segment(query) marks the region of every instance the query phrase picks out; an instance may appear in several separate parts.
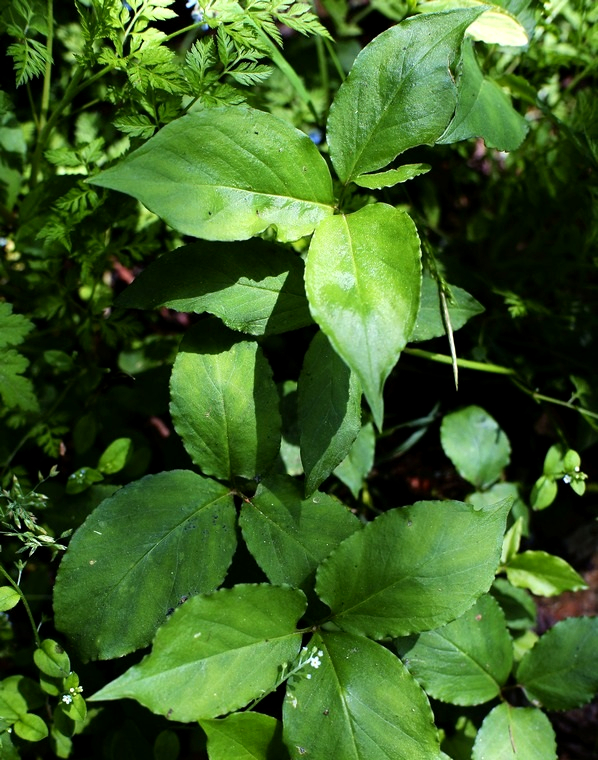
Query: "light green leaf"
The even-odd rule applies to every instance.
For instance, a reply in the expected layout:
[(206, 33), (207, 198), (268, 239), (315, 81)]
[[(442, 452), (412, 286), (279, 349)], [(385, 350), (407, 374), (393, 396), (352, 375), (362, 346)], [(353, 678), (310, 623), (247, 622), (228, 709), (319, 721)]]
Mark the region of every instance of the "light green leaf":
[(309, 644), (317, 649), (319, 668), (308, 666), (289, 681), (283, 708), (285, 741), (291, 752), (291, 760), (300, 760), (305, 757), (351, 760), (388, 760), (392, 758), (408, 758), (412, 760), (439, 760), (440, 754), (437, 732), (430, 707), (425, 694), (397, 657), (384, 647), (363, 637), (342, 633), (324, 633), (314, 636)]
[(200, 724), (208, 738), (208, 751), (210, 760), (285, 760), (289, 756), (282, 742), (282, 727), (280, 722), (271, 716), (253, 712), (245, 713), (235, 713), (223, 719), (211, 720), (201, 720)]
[(33, 330), (35, 326), (32, 322), (22, 315), (12, 313), (12, 304), (0, 301), (0, 349), (10, 346), (15, 346), (21, 344), (29, 333)]
[(298, 383), (298, 418), (300, 429), (301, 459), (306, 476), (305, 489), (306, 497), (310, 494), (329, 476), (332, 471), (347, 455), (360, 430), (361, 406), (361, 389), (356, 376), (333, 349), (323, 332), (319, 331), (314, 337), (306, 354)]
[(192, 598), (174, 613), (170, 621), (160, 628), (156, 636), (151, 654), (91, 697), (90, 701), (113, 700), (131, 697), (154, 712), (165, 715), (170, 719), (185, 722), (214, 718), (236, 710), (267, 693), (276, 686), (283, 666), (296, 659), (301, 643), (301, 635), (294, 627), (305, 610), (305, 598), (300, 590), (263, 585), (241, 585)]
[(598, 692), (598, 617), (572, 618), (559, 622), (542, 636), (520, 663), (516, 675), (518, 682), (522, 684), (530, 700), (538, 702), (549, 710), (568, 710), (576, 708), (590, 701)]
[(423, 144), (433, 145), (443, 133), (453, 114), (456, 101), (456, 90), (449, 66), (456, 60), (465, 30), (483, 11), (479, 8), (409, 18), (385, 31), (368, 44), (357, 57), (347, 78), (338, 91), (329, 113), (327, 137), (332, 162), (341, 181), (345, 183), (363, 174), (382, 168), (407, 149)]
[(523, 533), (523, 518), (518, 518), (509, 529), (505, 535), (503, 542), (503, 546), (501, 556), (501, 563), (505, 564), (512, 560), (518, 553)]
[[(413, 331), (410, 337), (410, 342), (419, 342), (446, 335), (446, 330), (443, 320), (438, 287), (438, 283), (429, 273), (425, 272), (422, 281), (421, 301)], [(456, 286), (450, 286), (451, 299), (447, 297), (447, 305), (453, 331), (459, 330), (468, 320), (484, 311), (484, 307), (467, 292)]]
[(418, 502), (412, 506), (388, 511), (345, 540), (335, 552), (323, 562), (318, 571), (316, 589), (319, 596), (332, 610), (334, 623), (346, 631), (380, 639), (387, 636), (403, 636), (439, 627), (463, 614), (491, 585), (499, 560), (506, 519), (512, 501), (506, 500), (487, 508), (477, 509), (457, 501), (435, 502)]
[(105, 659), (117, 657), (149, 644), (158, 626), (166, 620), (168, 614), (188, 596), (213, 590), (223, 581), (236, 546), (234, 505), (232, 496), (226, 487), (188, 471), (178, 470), (147, 476), (124, 487), (102, 502), (75, 533), (58, 571), (54, 594), (54, 606), (57, 628), (68, 634), (83, 659)]
[(129, 438), (120, 438), (113, 441), (102, 454), (98, 463), (98, 470), (103, 473), (108, 475), (120, 472), (125, 466), (132, 452), (132, 440)]
[(438, 629), (396, 641), (397, 650), (407, 668), (430, 696), (445, 702), (458, 705), (477, 705), (497, 697), (510, 674), (513, 658), (513, 646), (505, 624), (505, 616), (497, 602), (490, 595), (484, 595), (466, 612), (456, 620)]
[(21, 599), (21, 596), (18, 591), (10, 586), (0, 586), (0, 612), (5, 612), (15, 607)]
[(147, 268), (123, 293), (117, 300), (117, 306), (147, 309), (164, 306), (179, 311), (200, 313), (208, 312), (220, 318), (230, 328), (254, 335), (281, 333), (302, 327), (312, 323), (303, 284), (304, 265), (300, 257), (278, 246), (258, 239), (236, 244), (194, 243), (165, 254)]
[(253, 341), (241, 341), (240, 336), (213, 322), (203, 322), (187, 333), (173, 367), (170, 384), (171, 398), (170, 410), (175, 428), (192, 460), (207, 474), (228, 481), (237, 476), (249, 478), (264, 474), (269, 470), (280, 450), (281, 424), (278, 395), (270, 367), (259, 346)]
[(438, 141), (439, 144), (448, 144), (475, 137), (482, 137), (487, 147), (505, 151), (513, 151), (521, 145), (529, 129), (526, 121), (512, 106), (509, 98), (496, 82), (482, 74), (473, 51), (473, 45), (469, 41), (464, 45), (460, 76), (458, 83), (458, 98), (456, 112), (446, 131)]
[(132, 195), (181, 233), (210, 240), (244, 240), (257, 235), (271, 226), (276, 227), (278, 239), (284, 241), (297, 239), (311, 233), (320, 221), (333, 213), (332, 181), (326, 163), (308, 136), (272, 114), (241, 106), (202, 109), (173, 121), (117, 165), (90, 179), (91, 183)]
[(35, 742), (40, 741), (48, 736), (48, 727), (42, 718), (34, 714), (27, 713), (14, 723), (13, 728), (16, 735), (20, 738), (30, 742)]
[(472, 760), (552, 760), (556, 760), (556, 743), (553, 729), (547, 716), (539, 710), (532, 708), (513, 707), (506, 702), (494, 708), (486, 717), (476, 737), (473, 751)]
[(565, 591), (576, 591), (589, 588), (584, 581), (566, 561), (561, 558), (542, 551), (526, 551), (511, 559), (505, 568), (508, 580), (517, 587), (529, 589), (533, 593), (540, 596), (555, 596)]
[(407, 181), (430, 171), (432, 167), (428, 164), (420, 163), (404, 165), (396, 169), (386, 171), (374, 174), (364, 174), (360, 175), (353, 180), (358, 186), (370, 189), (381, 189), (387, 187), (392, 187), (396, 185)]
[(510, 461), (510, 444), (505, 434), (493, 418), (478, 406), (470, 406), (443, 417), (441, 428), (441, 442), (445, 453), (453, 463), (462, 477), (479, 489), (488, 488), (499, 478), (503, 469)]
[(334, 469), (334, 474), (350, 489), (353, 496), (357, 499), (362, 488), (364, 481), (374, 464), (375, 447), (376, 441), (374, 428), (371, 422), (365, 424), (361, 429), (346, 458)]
[(421, 280), (420, 243), (414, 223), (408, 215), (385, 204), (369, 205), (350, 215), (338, 215), (323, 221), (316, 230), (309, 249), (305, 275), (306, 289), (312, 315), (329, 339), (335, 350), (358, 377), (378, 428), (383, 426), (383, 387), (386, 379), (396, 363), (412, 332), (419, 304)]
[(34, 661), (38, 669), (44, 674), (53, 678), (67, 678), (70, 672), (70, 661), (68, 655), (60, 645), (55, 641), (48, 638), (41, 642), (41, 646), (34, 651), (33, 656)]
[(553, 475), (542, 475), (536, 482), (533, 487), (530, 497), (530, 502), (532, 509), (539, 511), (545, 509), (553, 503), (558, 493), (558, 487)]
[(39, 411), (39, 406), (31, 380), (21, 375), (29, 365), (29, 361), (15, 349), (0, 349), (0, 395), (7, 408), (18, 408), (25, 412), (34, 412)]
[(293, 479), (281, 476), (270, 478), (260, 484), (250, 503), (242, 505), (239, 522), (248, 548), (272, 583), (287, 584), (305, 589), (313, 588), (313, 581), (317, 567), (342, 541), (361, 527), (359, 520), (345, 507), (333, 497), (319, 492), (304, 500), (300, 485)]
[(428, 0), (419, 3), (418, 10), (424, 12), (438, 12), (458, 8), (478, 8), (483, 7), (485, 12), (471, 24), (466, 33), (474, 39), (491, 44), (513, 47), (521, 47), (527, 45), (529, 40), (524, 27), (515, 16), (499, 5), (483, 0)]

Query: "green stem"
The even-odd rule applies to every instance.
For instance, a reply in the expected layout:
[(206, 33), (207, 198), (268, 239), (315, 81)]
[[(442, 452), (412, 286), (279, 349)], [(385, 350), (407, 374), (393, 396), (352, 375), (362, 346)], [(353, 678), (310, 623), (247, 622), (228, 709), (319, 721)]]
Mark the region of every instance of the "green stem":
[(514, 380), (515, 384), (524, 392), (535, 400), (539, 402), (543, 401), (549, 403), (557, 405), (576, 411), (586, 417), (593, 419), (598, 420), (598, 413), (593, 412), (570, 402), (562, 401), (562, 400), (547, 396), (536, 391), (531, 390), (518, 381)]
[(324, 94), (324, 113), (327, 112), (331, 101), (330, 84), (328, 69), (328, 63), (326, 57), (324, 46), (324, 41), (320, 36), (315, 39), (319, 68), (320, 80)]
[[(456, 363), (460, 368), (477, 370), (491, 373), (515, 376), (516, 372), (513, 369), (494, 364), (457, 358)], [(453, 357), (437, 353), (414, 348), (404, 348), (403, 353), (453, 366), (454, 362)]]
[(53, 8), (53, 0), (47, 0), (47, 15), (48, 31), (46, 43), (47, 55), (47, 61), (44, 75), (40, 113), (39, 125), (42, 130), (44, 127), (49, 109), (50, 99), (51, 76), (52, 64), (53, 42), (54, 31)]
[(27, 599), (18, 585), (6, 570), (2, 564), (0, 564), (0, 572), (2, 573), (19, 595), (24, 606), (32, 628), (37, 647), (41, 648), (41, 640), (30, 608)]
[(341, 82), (344, 82), (346, 75), (339, 58), (337, 54), (333, 44), (329, 39), (325, 38), (323, 41), (329, 56), (340, 78)]

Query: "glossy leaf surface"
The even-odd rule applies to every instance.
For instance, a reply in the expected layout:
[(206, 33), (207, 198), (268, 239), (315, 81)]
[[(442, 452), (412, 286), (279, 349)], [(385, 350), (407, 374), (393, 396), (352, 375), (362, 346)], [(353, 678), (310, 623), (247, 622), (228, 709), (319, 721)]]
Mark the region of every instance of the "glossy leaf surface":
[(553, 729), (547, 716), (539, 710), (532, 708), (517, 708), (505, 703), (494, 708), (486, 717), (476, 737), (473, 750), (472, 760), (530, 760), (556, 760), (556, 744)]
[(378, 517), (361, 531), (346, 539), (318, 569), (316, 590), (321, 599), (332, 609), (334, 623), (346, 631), (380, 639), (389, 636), (402, 636), (433, 629), (459, 617), (490, 587), (499, 561), (506, 519), (510, 506), (510, 500), (479, 510), (460, 502), (419, 502), (409, 507), (391, 510)]
[(149, 644), (156, 630), (167, 619), (167, 614), (181, 602), (182, 597), (213, 590), (224, 578), (236, 546), (234, 525), (236, 516), (232, 497), (225, 487), (189, 471), (179, 470), (147, 476), (122, 488), (100, 504), (75, 533), (60, 565), (54, 591), (54, 605), (57, 628), (67, 633), (83, 660), (115, 658)]
[(278, 395), (270, 367), (257, 343), (239, 340), (239, 336), (212, 322), (205, 322), (188, 332), (173, 366), (170, 385), (171, 399), (170, 409), (175, 428), (192, 460), (207, 474), (228, 481), (236, 476), (252, 478), (265, 472), (270, 468), (280, 449), (281, 424)]
[(382, 393), (385, 380), (396, 363), (411, 334), (419, 306), (421, 281), (420, 242), (414, 223), (407, 214), (385, 204), (372, 204), (350, 215), (338, 215), (322, 222), (315, 232), (310, 246), (306, 268), (306, 290), (312, 314), (337, 352), (358, 377), (378, 427), (382, 427), (383, 409)]
[(314, 337), (306, 354), (298, 384), (298, 417), (300, 432), (301, 459), (306, 476), (305, 492), (308, 497), (347, 455), (360, 429), (361, 407), (361, 389), (356, 376), (334, 350), (323, 332), (319, 331)]
[(207, 735), (208, 739), (208, 749), (210, 760), (284, 760), (289, 757), (282, 742), (282, 727), (279, 721), (270, 716), (254, 712), (234, 713), (223, 719), (209, 720), (201, 720), (200, 725)]
[(507, 578), (515, 586), (528, 589), (537, 595), (549, 597), (558, 595), (565, 591), (577, 591), (589, 588), (584, 580), (566, 561), (561, 558), (542, 551), (526, 551), (516, 556), (507, 564), (506, 569)]
[(296, 329), (311, 323), (303, 282), (304, 265), (300, 257), (260, 239), (240, 243), (223, 244), (202, 242), (193, 243), (163, 255), (140, 274), (117, 300), (118, 306), (145, 309), (165, 307), (185, 312), (210, 313), (218, 317), (230, 328), (254, 335), (272, 334)]
[(412, 760), (440, 760), (440, 754), (437, 733), (428, 701), (423, 691), (399, 660), (387, 649), (363, 637), (342, 633), (324, 633), (313, 637), (312, 643), (318, 651), (320, 666), (316, 669), (307, 666), (289, 683), (283, 709), (285, 739), (293, 760), (299, 760), (303, 757), (326, 758), (342, 758), (346, 760), (387, 760), (391, 758), (408, 758)]
[(424, 144), (432, 145), (442, 135), (454, 111), (456, 100), (456, 90), (449, 67), (456, 60), (465, 30), (482, 12), (479, 8), (452, 11), (410, 18), (382, 33), (366, 46), (357, 57), (347, 78), (339, 89), (330, 110), (327, 135), (331, 159), (340, 179), (345, 183), (365, 173), (382, 168), (407, 149)]
[(181, 233), (210, 240), (246, 240), (275, 225), (279, 240), (294, 240), (311, 233), (319, 221), (333, 213), (332, 182), (326, 163), (309, 137), (273, 115), (250, 108), (235, 106), (200, 110), (173, 121), (115, 166), (92, 178), (89, 182), (131, 195)]
[(299, 590), (263, 585), (243, 585), (192, 598), (176, 611), (168, 622), (160, 628), (155, 638), (151, 654), (91, 697), (93, 701), (133, 698), (151, 710), (174, 720), (189, 722), (205, 718), (213, 718), (237, 710), (275, 687), (283, 665), (294, 660), (300, 648), (301, 638), (295, 627), (305, 608), (305, 597)]

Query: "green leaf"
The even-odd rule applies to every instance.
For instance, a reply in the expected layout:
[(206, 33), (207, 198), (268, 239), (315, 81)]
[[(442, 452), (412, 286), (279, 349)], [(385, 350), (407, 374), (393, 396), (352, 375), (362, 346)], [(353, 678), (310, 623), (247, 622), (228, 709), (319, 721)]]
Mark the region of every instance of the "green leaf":
[(250, 503), (243, 504), (239, 521), (247, 546), (270, 581), (277, 584), (287, 584), (305, 589), (312, 588), (316, 568), (342, 541), (361, 527), (359, 520), (334, 498), (319, 492), (304, 500), (300, 486), (294, 479), (282, 476), (271, 478), (260, 484)]
[(494, 708), (486, 717), (476, 737), (473, 750), (472, 760), (530, 760), (556, 760), (556, 743), (553, 729), (548, 718), (539, 710), (532, 708), (518, 708), (504, 703)]
[(35, 742), (40, 741), (48, 736), (48, 727), (42, 718), (34, 714), (27, 713), (14, 723), (13, 728), (16, 735), (20, 738), (30, 742)]
[(500, 605), (505, 615), (507, 626), (511, 629), (517, 631), (530, 629), (535, 627), (537, 614), (536, 606), (534, 601), (526, 590), (515, 587), (510, 582), (503, 578), (496, 578), (490, 590), (490, 592)]
[(512, 106), (509, 98), (496, 82), (482, 74), (475, 56), (472, 43), (468, 42), (464, 45), (461, 72), (458, 83), (458, 98), (456, 112), (446, 131), (438, 141), (439, 144), (448, 144), (475, 137), (482, 137), (487, 147), (505, 151), (512, 151), (518, 148), (524, 140), (529, 128), (527, 122)]
[(207, 328), (205, 322), (188, 332), (173, 366), (170, 385), (171, 397), (170, 409), (175, 428), (192, 460), (207, 474), (228, 481), (237, 476), (250, 478), (267, 473), (280, 451), (281, 423), (278, 395), (270, 367), (259, 346), (253, 341), (242, 341), (238, 335), (211, 323)]
[(35, 326), (32, 322), (22, 315), (12, 313), (12, 304), (0, 301), (0, 348), (4, 348), (8, 346), (15, 346), (21, 344), (29, 333), (33, 330)]
[(0, 612), (5, 612), (15, 607), (21, 599), (21, 596), (18, 591), (10, 586), (0, 586)]
[(237, 106), (200, 110), (173, 121), (117, 165), (88, 180), (94, 184), (129, 193), (181, 233), (210, 240), (244, 240), (257, 235), (271, 226), (276, 227), (278, 240), (294, 240), (311, 233), (320, 221), (333, 213), (332, 182), (326, 163), (308, 136), (273, 115), (250, 108)]
[(125, 466), (132, 452), (132, 440), (129, 438), (120, 438), (113, 441), (102, 454), (98, 463), (98, 470), (102, 473), (109, 475), (120, 472)]
[(494, 4), (485, 0), (426, 0), (426, 2), (420, 2), (418, 10), (425, 12), (436, 12), (465, 7), (484, 9), (484, 13), (471, 24), (467, 30), (467, 35), (478, 41), (506, 46), (524, 46), (528, 44), (529, 40), (525, 29), (515, 16), (499, 4)]
[(481, 14), (481, 9), (468, 9), (411, 18), (385, 31), (368, 44), (356, 58), (348, 77), (339, 89), (330, 110), (327, 137), (332, 162), (341, 181), (345, 183), (361, 175), (384, 167), (397, 156), (410, 148), (423, 144), (433, 145), (443, 133), (453, 114), (456, 102), (456, 89), (449, 67), (457, 57), (465, 29)]
[(316, 758), (336, 758), (344, 760), (387, 760), (391, 758), (408, 758), (412, 760), (439, 760), (440, 754), (437, 732), (430, 707), (425, 694), (397, 657), (387, 649), (363, 637), (342, 633), (323, 633), (312, 638), (312, 643), (318, 650), (319, 667), (310, 669), (309, 673), (300, 672), (289, 681), (283, 711), (286, 744), (291, 750), (291, 757), (296, 760), (304, 756)]
[(319, 596), (332, 609), (334, 623), (346, 631), (376, 638), (407, 635), (435, 628), (459, 617), (490, 587), (498, 564), (505, 524), (511, 501), (505, 500), (483, 510), (456, 501), (436, 502), (418, 502), (412, 506), (388, 511), (346, 540), (318, 569), (316, 589)]
[(511, 559), (505, 568), (508, 580), (515, 586), (528, 589), (533, 593), (540, 596), (555, 596), (565, 591), (577, 591), (589, 588), (585, 582), (565, 560), (542, 551), (526, 551)]
[(300, 257), (278, 246), (258, 239), (238, 244), (194, 243), (165, 254), (147, 268), (123, 293), (117, 300), (118, 306), (147, 309), (164, 306), (179, 311), (200, 313), (208, 312), (218, 317), (230, 328), (254, 335), (272, 334), (290, 331), (312, 323), (303, 283), (304, 264)]
[(47, 639), (41, 642), (41, 646), (34, 651), (33, 656), (34, 661), (38, 669), (44, 674), (52, 678), (67, 678), (70, 672), (70, 659), (64, 650), (55, 640)]
[(505, 434), (493, 418), (478, 406), (470, 406), (443, 417), (441, 428), (441, 442), (445, 453), (451, 460), (462, 477), (479, 489), (489, 488), (500, 476), (503, 469), (510, 461), (510, 444)]
[(432, 167), (428, 164), (420, 163), (404, 165), (396, 169), (386, 171), (374, 174), (364, 174), (360, 175), (353, 180), (358, 186), (370, 189), (381, 189), (387, 187), (392, 187), (396, 185), (407, 181), (430, 171)]
[[(425, 272), (422, 281), (421, 301), (415, 324), (409, 342), (419, 342), (446, 335), (446, 330), (442, 315), (438, 283), (430, 274)], [(484, 307), (474, 298), (470, 294), (458, 287), (450, 285), (450, 297), (446, 299), (453, 332), (457, 330), (463, 326), (468, 320), (484, 311)]]
[(21, 376), (29, 365), (29, 361), (14, 349), (0, 349), (0, 394), (7, 408), (17, 408), (25, 412), (35, 412), (40, 410), (32, 382), (27, 378)]
[(246, 713), (235, 713), (223, 719), (209, 720), (201, 720), (200, 724), (208, 739), (208, 751), (210, 760), (284, 760), (289, 756), (282, 742), (282, 727), (279, 721), (270, 716), (253, 712)]
[(189, 471), (179, 470), (147, 476), (122, 488), (100, 504), (73, 536), (58, 571), (54, 594), (54, 606), (57, 628), (68, 634), (83, 660), (116, 658), (149, 644), (157, 628), (185, 597), (215, 589), (223, 580), (235, 549), (235, 511), (232, 497), (227, 488)]
[(308, 496), (325, 480), (339, 463), (344, 460), (360, 430), (361, 406), (361, 389), (357, 378), (333, 349), (323, 332), (319, 331), (314, 337), (306, 354), (298, 383), (298, 418), (300, 429), (301, 458), (306, 477), (305, 492)]
[(103, 475), (98, 471), (89, 467), (83, 467), (68, 476), (66, 487), (66, 494), (73, 495), (82, 493), (94, 484), (103, 481)]
[(498, 603), (490, 595), (484, 595), (466, 612), (456, 620), (438, 629), (394, 642), (398, 652), (406, 666), (429, 695), (442, 701), (458, 705), (477, 705), (499, 696), (502, 687), (509, 676), (513, 659), (513, 646), (505, 624), (505, 617)]
[(598, 618), (580, 617), (561, 621), (543, 635), (520, 663), (516, 675), (518, 682), (522, 684), (529, 699), (542, 705), (548, 710), (568, 710), (576, 708), (590, 701), (598, 690), (598, 648), (596, 644), (598, 637)]
[(298, 590), (257, 584), (239, 586), (192, 598), (172, 615), (171, 620), (159, 629), (150, 655), (92, 696), (89, 701), (133, 698), (154, 712), (165, 715), (172, 720), (187, 722), (213, 718), (239, 709), (273, 689), (278, 682), (282, 667), (296, 659), (301, 643), (301, 635), (294, 627), (305, 610), (305, 596)]
[(323, 221), (316, 230), (309, 249), (305, 273), (306, 289), (312, 315), (329, 339), (335, 350), (358, 377), (378, 428), (383, 426), (383, 388), (385, 380), (396, 363), (412, 332), (419, 304), (421, 280), (420, 243), (414, 223), (408, 215), (385, 204), (369, 205), (350, 215), (338, 215)]
[(542, 475), (534, 484), (530, 497), (530, 504), (532, 508), (537, 511), (543, 510), (553, 503), (558, 493), (558, 487), (553, 475)]
[(350, 489), (353, 496), (357, 499), (362, 488), (364, 481), (374, 464), (375, 447), (376, 441), (374, 428), (372, 423), (366, 423), (361, 429), (346, 458), (334, 469), (334, 474)]

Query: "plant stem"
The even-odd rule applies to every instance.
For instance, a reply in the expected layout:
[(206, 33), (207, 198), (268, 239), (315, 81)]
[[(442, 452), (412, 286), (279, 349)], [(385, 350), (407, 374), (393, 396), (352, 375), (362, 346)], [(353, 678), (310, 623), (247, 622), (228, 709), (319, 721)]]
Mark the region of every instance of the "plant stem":
[[(475, 361), (457, 358), (456, 362), (459, 367), (466, 369), (470, 369), (498, 374), (509, 375), (514, 375), (517, 373), (513, 369), (506, 367), (489, 363)], [(453, 365), (454, 361), (453, 357), (437, 353), (414, 348), (405, 348), (403, 352), (411, 355), (449, 365)]]
[(37, 647), (41, 648), (41, 640), (30, 608), (27, 599), (18, 585), (6, 570), (2, 564), (0, 564), (0, 571), (5, 577), (20, 596), (24, 606), (32, 628)]
[(47, 59), (43, 83), (42, 98), (40, 111), (39, 126), (42, 131), (45, 124), (49, 108), (50, 98), (51, 76), (54, 28), (53, 11), (53, 0), (47, 0), (47, 15), (48, 31), (46, 43), (47, 55)]

